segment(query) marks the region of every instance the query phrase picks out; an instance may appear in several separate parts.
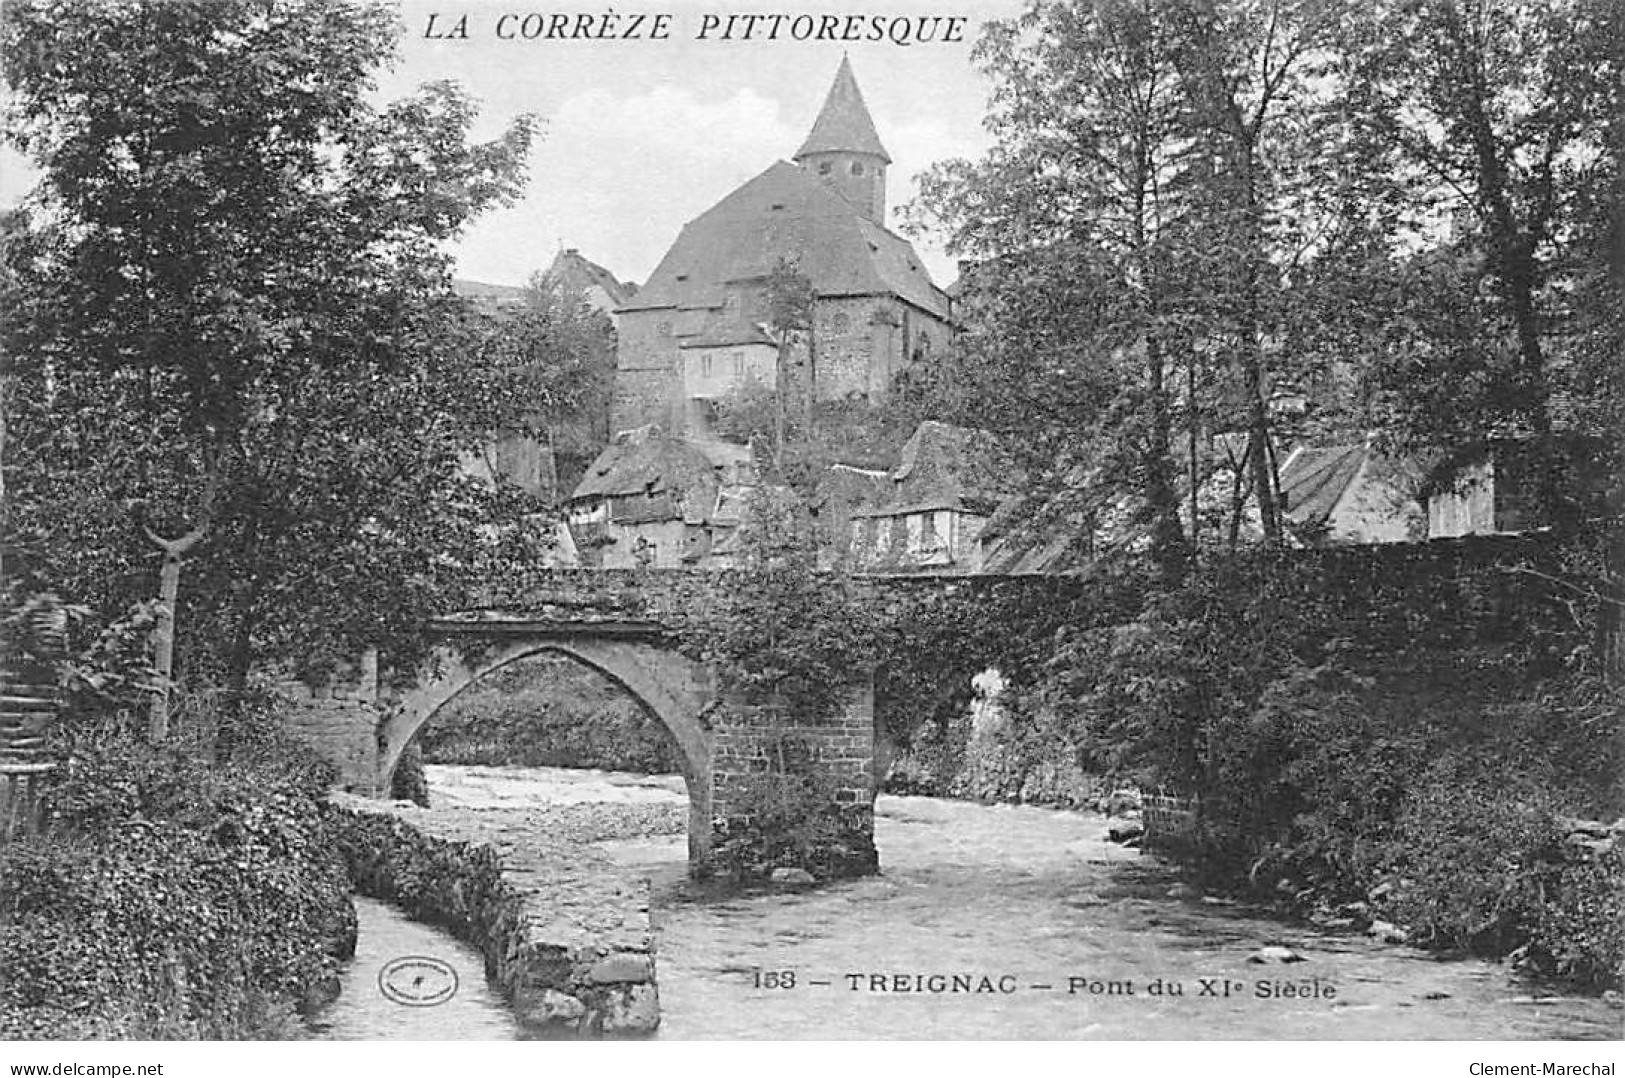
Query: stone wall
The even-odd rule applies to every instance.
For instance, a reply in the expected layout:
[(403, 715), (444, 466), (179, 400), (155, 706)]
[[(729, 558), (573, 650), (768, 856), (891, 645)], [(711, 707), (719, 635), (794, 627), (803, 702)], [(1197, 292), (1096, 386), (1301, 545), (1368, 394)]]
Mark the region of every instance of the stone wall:
[[(940, 356), (952, 337), (948, 324), (889, 295), (820, 296), (815, 303), (812, 337), (819, 399), (839, 401), (858, 394), (880, 402), (888, 394), (894, 374), (918, 354)], [(769, 317), (762, 289), (736, 288), (737, 307), (678, 311), (670, 308), (629, 311), (620, 316), (612, 426), (617, 432), (653, 423), (680, 434), (687, 416), (679, 345), (683, 336), (729, 323), (761, 323)], [(806, 345), (793, 349), (789, 367), (796, 378), (805, 378)]]
[(378, 652), (368, 649), (359, 663), (319, 680), (287, 679), (277, 684), (276, 691), (283, 698), (288, 729), (340, 768), (342, 788), (366, 794), (376, 793), (378, 771), (377, 733), (381, 716), (378, 697)]
[(526, 1032), (545, 1038), (643, 1037), (654, 1033), (660, 1020), (647, 885), (576, 880), (563, 863), (516, 864), (486, 843), (466, 841), (454, 828), (445, 834), (425, 833), (452, 826), (408, 805), (377, 803), (337, 794), (341, 841), (355, 887), (363, 894), (395, 903), (418, 919), (442, 926), (483, 953), (489, 979), (506, 995)]
[(616, 365), (611, 413), (611, 434), (651, 424), (669, 427), (672, 419), (672, 394), (678, 389), (677, 310), (664, 308), (660, 309), (627, 311), (618, 317)]

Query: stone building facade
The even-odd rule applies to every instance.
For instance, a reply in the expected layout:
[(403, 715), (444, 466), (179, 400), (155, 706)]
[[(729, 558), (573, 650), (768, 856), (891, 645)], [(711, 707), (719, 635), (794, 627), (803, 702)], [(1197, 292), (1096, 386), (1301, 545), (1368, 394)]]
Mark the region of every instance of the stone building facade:
[(779, 161), (686, 225), (647, 283), (616, 310), (619, 336), (612, 424), (617, 431), (654, 424), (679, 437), (705, 437), (715, 403), (753, 379), (771, 387), (779, 374), (779, 342), (769, 308), (769, 279), (776, 269), (789, 264), (813, 287), (814, 301), (810, 327), (788, 333), (788, 370), (821, 400), (884, 399), (896, 373), (907, 363), (942, 353), (950, 336), (950, 299), (933, 281), (908, 241), (885, 228), (886, 167), (889, 163), (848, 62), (843, 60), (826, 100), (794, 163)]

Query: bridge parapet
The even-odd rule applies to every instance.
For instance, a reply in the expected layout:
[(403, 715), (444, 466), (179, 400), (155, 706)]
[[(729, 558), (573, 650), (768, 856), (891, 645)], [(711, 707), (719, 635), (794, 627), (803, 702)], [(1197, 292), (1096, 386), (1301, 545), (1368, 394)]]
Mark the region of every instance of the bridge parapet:
[[(702, 612), (722, 599), (744, 574), (740, 569), (570, 569), (537, 565), (482, 589), (473, 604), (495, 615), (563, 621), (645, 621), (674, 629), (681, 616)], [(961, 574), (844, 574), (822, 570), (815, 575), (842, 582), (857, 599), (877, 603), (877, 608), (927, 595), (986, 600), (1017, 595), (1046, 596), (1077, 596), (1099, 585), (1085, 576)]]

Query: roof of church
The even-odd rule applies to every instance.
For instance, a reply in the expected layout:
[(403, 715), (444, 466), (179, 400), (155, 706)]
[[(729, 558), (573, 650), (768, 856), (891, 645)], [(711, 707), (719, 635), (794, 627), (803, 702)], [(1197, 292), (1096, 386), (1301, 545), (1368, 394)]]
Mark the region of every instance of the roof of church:
[(894, 294), (917, 307), (946, 320), (949, 300), (932, 281), (909, 242), (865, 218), (834, 188), (802, 168), (780, 160), (686, 225), (647, 283), (620, 310), (719, 306), (723, 283), (766, 279), (782, 259), (792, 259), (821, 296)]
[(821, 152), (858, 152), (876, 155), (888, 163), (892, 161), (881, 143), (848, 60), (844, 55), (842, 61), (823, 105), (806, 139), (794, 159)]

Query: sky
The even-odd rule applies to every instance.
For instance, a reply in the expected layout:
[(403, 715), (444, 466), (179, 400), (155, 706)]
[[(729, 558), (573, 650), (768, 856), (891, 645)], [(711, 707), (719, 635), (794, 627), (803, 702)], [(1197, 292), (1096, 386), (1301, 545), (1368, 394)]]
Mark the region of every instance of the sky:
[[(786, 19), (777, 41), (699, 40), (704, 15), (721, 9), (688, 0), (622, 7), (552, 7), (501, 0), (402, 0), (400, 58), (380, 80), (381, 96), (400, 97), (420, 83), (448, 79), (462, 84), (482, 105), (475, 137), (492, 138), (516, 115), (531, 112), (543, 121), (542, 137), (532, 150), (529, 184), (520, 203), (490, 212), (471, 226), (457, 248), (459, 276), (495, 283), (521, 284), (563, 248), (575, 248), (624, 280), (645, 281), (683, 226), (742, 183), (795, 152), (810, 127), (846, 51), (881, 138), (893, 160), (888, 173), (888, 224), (898, 230), (898, 208), (913, 196), (915, 176), (940, 159), (978, 156), (989, 143), (981, 123), (989, 87), (970, 59), (982, 22), (1016, 14), (1020, 0), (942, 0), (876, 0), (867, 7), (812, 0), (787, 8), (735, 8), (736, 13), (834, 14), (884, 18), (963, 18), (959, 43), (794, 41)], [(516, 30), (530, 14), (543, 31), (553, 13), (599, 15), (618, 13), (620, 31), (639, 13), (646, 33), (657, 13), (669, 15), (667, 40), (502, 39), (497, 29)], [(10, 153), (0, 157), (0, 206), (14, 203), (33, 179)], [(954, 264), (936, 237), (913, 238), (917, 249), (940, 286), (954, 280)], [(446, 36), (451, 34), (466, 15), (466, 39)]]

